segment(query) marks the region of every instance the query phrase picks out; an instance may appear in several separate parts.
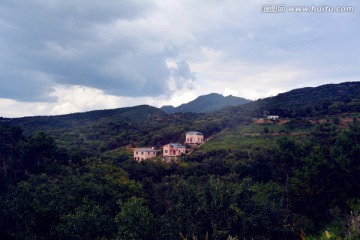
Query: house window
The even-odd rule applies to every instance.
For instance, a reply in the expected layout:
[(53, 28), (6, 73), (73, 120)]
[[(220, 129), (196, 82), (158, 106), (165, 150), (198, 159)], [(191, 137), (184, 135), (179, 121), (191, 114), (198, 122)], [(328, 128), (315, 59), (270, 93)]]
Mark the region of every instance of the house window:
[(141, 152), (141, 155), (145, 154), (143, 153), (145, 152)]
[(168, 153), (168, 150), (165, 150), (165, 153)]

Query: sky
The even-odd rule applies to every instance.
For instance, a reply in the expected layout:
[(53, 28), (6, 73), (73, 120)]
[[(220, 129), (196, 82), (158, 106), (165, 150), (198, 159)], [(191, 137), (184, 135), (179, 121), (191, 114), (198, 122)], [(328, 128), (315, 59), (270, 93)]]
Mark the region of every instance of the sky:
[[(0, 0), (0, 117), (18, 117), (40, 115), (56, 115), (100, 109), (108, 109), (146, 104), (158, 107), (165, 105), (177, 106), (194, 99), (198, 96), (215, 92), (225, 95), (232, 95), (254, 100), (275, 95), (297, 88), (352, 81), (360, 81), (360, 0), (173, 0), (74, 0), (70, 1), (56, 0)], [(311, 11), (294, 12), (294, 6), (302, 8), (310, 7)], [(345, 7), (350, 7), (350, 11), (344, 12)]]

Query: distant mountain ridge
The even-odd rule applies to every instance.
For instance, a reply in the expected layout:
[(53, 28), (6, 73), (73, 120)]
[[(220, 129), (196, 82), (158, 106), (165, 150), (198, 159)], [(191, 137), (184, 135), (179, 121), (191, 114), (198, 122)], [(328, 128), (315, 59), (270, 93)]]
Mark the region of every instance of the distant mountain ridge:
[(226, 97), (220, 94), (215, 93), (211, 93), (206, 95), (200, 96), (194, 100), (176, 107), (170, 106), (164, 106), (160, 109), (169, 114), (181, 112), (207, 113), (216, 111), (221, 109), (227, 106), (237, 106), (251, 102), (252, 101), (244, 98), (237, 97), (230, 95)]
[(127, 123), (146, 122), (154, 120), (158, 118), (167, 118), (170, 113), (196, 113), (193, 117), (197, 114), (202, 113), (210, 113), (221, 112), (220, 116), (234, 117), (237, 114), (242, 117), (246, 116), (251, 117), (262, 117), (265, 115), (278, 115), (282, 117), (306, 117), (331, 115), (352, 112), (360, 112), (360, 82), (345, 82), (338, 84), (328, 84), (316, 87), (307, 87), (293, 90), (270, 97), (252, 101), (243, 98), (231, 96), (225, 97), (219, 94), (214, 93), (201, 96), (190, 102), (177, 107), (169, 106), (164, 106), (160, 109), (152, 106), (142, 105), (131, 107), (93, 111), (54, 116), (39, 116), (16, 118), (0, 118), (0, 123), (21, 127), (28, 133), (58, 129), (62, 129), (75, 128), (99, 124), (105, 124), (113, 122), (118, 123)]
[(87, 125), (90, 123), (101, 122), (110, 122), (114, 121), (121, 122), (139, 122), (148, 120), (159, 117), (163, 117), (167, 115), (167, 114), (158, 108), (152, 106), (146, 105), (139, 105), (139, 106), (119, 108), (113, 109), (99, 110), (95, 110), (87, 112), (74, 113), (62, 115), (52, 116), (37, 116), (17, 118), (0, 118), (0, 123), (8, 123), (14, 126), (20, 126), (30, 132), (38, 130), (44, 130), (56, 128), (66, 128), (77, 127)]
[(336, 114), (348, 112), (356, 112), (360, 111), (360, 82), (343, 82), (345, 83), (333, 84), (327, 84), (316, 87), (308, 87), (296, 89), (283, 93), (278, 94), (277, 96), (264, 98), (238, 107), (243, 110), (255, 112), (260, 116), (264, 113), (279, 115), (283, 117), (294, 117), (319, 116), (324, 116), (328, 114)]

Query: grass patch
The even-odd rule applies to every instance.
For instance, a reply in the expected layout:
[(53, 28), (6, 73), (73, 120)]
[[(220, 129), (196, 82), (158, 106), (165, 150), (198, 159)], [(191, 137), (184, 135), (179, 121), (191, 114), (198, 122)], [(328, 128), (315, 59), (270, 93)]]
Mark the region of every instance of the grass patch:
[(278, 138), (286, 136), (296, 140), (300, 140), (307, 137), (308, 132), (313, 128), (310, 127), (306, 129), (302, 128), (295, 128), (290, 130), (286, 125), (272, 124), (251, 124), (247, 125), (242, 125), (219, 134), (201, 146), (200, 149), (206, 151), (220, 149), (226, 149), (246, 150), (253, 149), (258, 147), (267, 148), (272, 148), (275, 144)]

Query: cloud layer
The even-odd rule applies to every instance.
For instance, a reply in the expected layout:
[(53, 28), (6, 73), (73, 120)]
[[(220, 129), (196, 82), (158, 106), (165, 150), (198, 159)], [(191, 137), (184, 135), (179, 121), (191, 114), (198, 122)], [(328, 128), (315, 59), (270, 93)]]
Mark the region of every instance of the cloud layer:
[[(255, 99), (272, 95), (294, 88), (347, 81), (359, 81), (360, 71), (360, 48), (358, 42), (360, 35), (358, 24), (360, 17), (360, 4), (357, 0), (341, 1), (302, 0), (301, 5), (326, 5), (337, 6), (343, 4), (356, 7), (354, 13), (261, 13), (263, 4), (279, 4), (261, 0), (249, 1), (226, 0), (222, 1), (208, 0), (191, 1), (139, 0), (135, 1), (125, 0), (117, 1), (77, 0), (69, 2), (58, 0), (2, 0), (0, 7), (0, 116), (46, 115), (105, 108), (119, 107), (144, 103), (156, 105), (167, 104), (178, 105), (200, 94), (216, 92)], [(288, 6), (299, 5), (299, 1), (289, 0), (282, 2)], [(15, 112), (10, 108), (18, 108)]]

